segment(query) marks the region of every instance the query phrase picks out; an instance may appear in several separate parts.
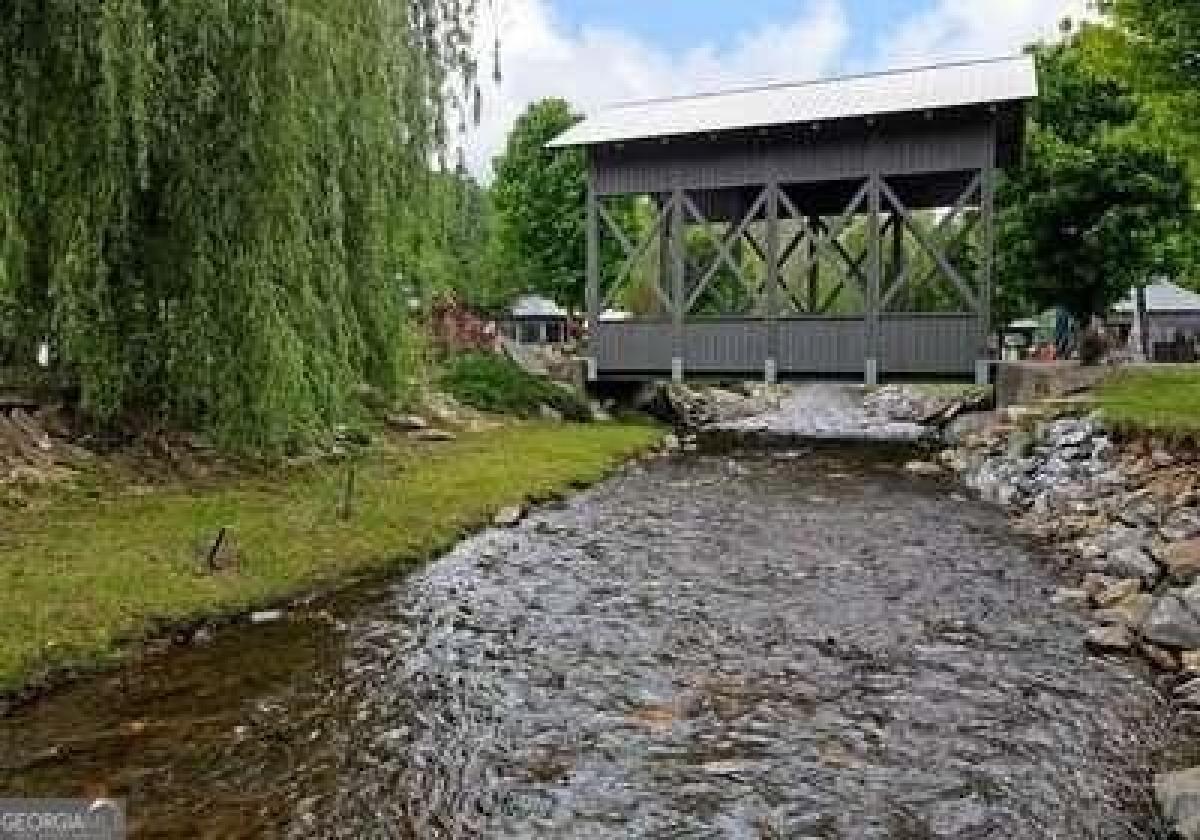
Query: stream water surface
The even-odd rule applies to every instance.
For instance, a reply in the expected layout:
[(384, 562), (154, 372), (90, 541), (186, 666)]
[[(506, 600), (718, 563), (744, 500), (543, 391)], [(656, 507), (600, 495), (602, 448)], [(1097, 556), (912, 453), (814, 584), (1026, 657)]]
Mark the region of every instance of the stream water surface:
[(0, 723), (0, 794), (9, 795), (105, 794), (124, 797), (138, 838), (847, 838), (1143, 838), (1144, 780), (1137, 769), (1154, 703), (1143, 682), (1120, 666), (1086, 655), (1076, 618), (1048, 604), (1054, 574), (1007, 531), (1002, 514), (889, 466), (824, 454), (792, 458), (694, 457), (639, 465), (564, 504), (540, 510), (517, 529), (486, 531), (403, 581), (290, 616), (276, 625), (225, 629), (209, 641), (67, 689)]

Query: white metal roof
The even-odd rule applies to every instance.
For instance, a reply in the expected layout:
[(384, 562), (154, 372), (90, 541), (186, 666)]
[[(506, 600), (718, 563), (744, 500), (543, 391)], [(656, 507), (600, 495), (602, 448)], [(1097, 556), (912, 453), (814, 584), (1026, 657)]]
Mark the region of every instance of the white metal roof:
[(538, 295), (526, 295), (519, 298), (511, 310), (513, 317), (522, 318), (560, 318), (567, 317), (568, 313), (554, 301)]
[(976, 104), (992, 104), (1033, 99), (1037, 94), (1036, 68), (1030, 55), (795, 83), (617, 105), (593, 115), (549, 143), (551, 147), (579, 146), (610, 142), (685, 135), (877, 115), (926, 111)]
[[(1200, 312), (1200, 295), (1169, 281), (1161, 280), (1146, 286), (1146, 303), (1148, 312)], [(1132, 313), (1136, 310), (1135, 293), (1131, 291), (1130, 295), (1115, 307), (1116, 311), (1122, 313)]]

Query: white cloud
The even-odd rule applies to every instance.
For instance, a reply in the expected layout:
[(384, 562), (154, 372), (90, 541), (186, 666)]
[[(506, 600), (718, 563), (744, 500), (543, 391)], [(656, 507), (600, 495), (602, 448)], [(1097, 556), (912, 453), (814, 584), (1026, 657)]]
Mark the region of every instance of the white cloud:
[(882, 34), (868, 57), (848, 58), (854, 34), (841, 0), (808, 0), (794, 18), (740, 34), (726, 50), (703, 44), (676, 54), (614, 28), (589, 28), (573, 34), (555, 18), (549, 0), (499, 0), (500, 20), (485, 15), (480, 27), (480, 44), (490, 45), (498, 30), (502, 45), (503, 82), (499, 87), (485, 86), (482, 124), (468, 138), (468, 166), (475, 174), (488, 178), (492, 157), (499, 152), (515, 119), (531, 102), (546, 96), (562, 96), (586, 113), (610, 103), (771, 81), (811, 78), (847, 69), (893, 67), (1014, 53), (1034, 39), (1053, 38), (1063, 17), (1085, 17), (1089, 0), (937, 0), (932, 7), (903, 18)]
[[(585, 112), (616, 102), (699, 91), (768, 80), (810, 78), (835, 70), (850, 35), (848, 22), (837, 0), (812, 0), (797, 18), (786, 25), (743, 33), (727, 51), (702, 44), (677, 56), (619, 30), (588, 28), (572, 38), (556, 21), (546, 0), (507, 0), (499, 26), (502, 46), (503, 81), (499, 88), (485, 86), (482, 124), (472, 132), (467, 161), (472, 172), (486, 176), (492, 158), (501, 148), (514, 119), (533, 101), (546, 96), (562, 96)], [(484, 17), (481, 42), (492, 42), (497, 22)]]
[(942, 61), (987, 58), (1016, 53), (1027, 44), (1040, 40), (1051, 40), (1059, 36), (1061, 22), (1067, 18), (1076, 21), (1092, 16), (1087, 0), (1005, 0), (938, 0), (933, 7), (900, 23), (898, 27), (884, 36), (877, 49), (879, 66), (906, 66)]

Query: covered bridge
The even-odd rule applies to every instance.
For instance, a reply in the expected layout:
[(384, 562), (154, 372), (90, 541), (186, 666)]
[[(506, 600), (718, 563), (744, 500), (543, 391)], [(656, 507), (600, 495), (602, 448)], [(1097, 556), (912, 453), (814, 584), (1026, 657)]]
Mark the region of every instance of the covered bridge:
[[(589, 375), (593, 378), (729, 376), (861, 379), (986, 376), (993, 249), (993, 200), (996, 170), (1019, 161), (1026, 103), (1037, 95), (1036, 72), (1031, 57), (1017, 57), (626, 104), (592, 116), (553, 141), (551, 147), (584, 147), (589, 168), (587, 306), (590, 328)], [(600, 318), (609, 307), (631, 310), (637, 317), (615, 321)]]

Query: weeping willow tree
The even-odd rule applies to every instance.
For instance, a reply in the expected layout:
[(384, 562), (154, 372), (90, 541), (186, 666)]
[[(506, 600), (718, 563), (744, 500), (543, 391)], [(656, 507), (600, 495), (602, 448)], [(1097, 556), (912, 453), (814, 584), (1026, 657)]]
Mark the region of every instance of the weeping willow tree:
[(228, 444), (268, 448), (317, 431), (337, 419), (360, 381), (394, 392), (404, 380), (403, 299), (394, 280), (421, 245), (431, 163), (446, 148), (456, 114), (469, 112), (478, 96), (470, 47), (473, 0), (10, 0), (0, 28), (0, 345), (25, 358), (37, 342), (50, 341), (57, 365), (79, 385), (83, 412), (102, 423), (132, 415), (211, 430)]

